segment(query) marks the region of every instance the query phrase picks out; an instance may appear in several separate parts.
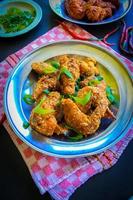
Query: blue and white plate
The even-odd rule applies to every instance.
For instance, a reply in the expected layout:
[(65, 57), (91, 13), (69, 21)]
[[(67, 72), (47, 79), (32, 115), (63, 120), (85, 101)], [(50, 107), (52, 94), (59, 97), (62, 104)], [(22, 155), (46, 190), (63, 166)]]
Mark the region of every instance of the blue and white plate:
[[(5, 88), (4, 99), (4, 107), (7, 118), (15, 134), (23, 140), (27, 144), (31, 147), (40, 152), (50, 155), (54, 155), (60, 157), (73, 157), (90, 155), (95, 154), (101, 152), (117, 142), (126, 134), (128, 129), (133, 121), (133, 94), (133, 83), (129, 73), (125, 67), (122, 63), (116, 56), (109, 52), (105, 49), (100, 47), (97, 45), (87, 42), (83, 42), (76, 40), (72, 40), (70, 41), (65, 41), (50, 43), (32, 52), (21, 60), (18, 64), (13, 70), (8, 80)], [(110, 123), (107, 119), (100, 126), (99, 132), (95, 134), (90, 137), (85, 138), (80, 141), (76, 142), (72, 142), (62, 138), (54, 136), (50, 138), (40, 134), (34, 131), (29, 127), (28, 129), (24, 129), (23, 122), (28, 121), (31, 113), (32, 106), (27, 105), (23, 100), (24, 94), (32, 94), (33, 87), (36, 80), (35, 75), (31, 69), (31, 65), (33, 62), (44, 61), (53, 57), (65, 54), (74, 54), (96, 58), (99, 65), (100, 72), (105, 79), (107, 84), (111, 85), (118, 95), (120, 100), (116, 117), (116, 120)]]
[(49, 3), (51, 8), (57, 15), (66, 20), (71, 22), (83, 25), (99, 25), (106, 24), (117, 21), (118, 20), (122, 18), (127, 14), (130, 9), (132, 5), (132, 0), (120, 0), (120, 6), (118, 10), (114, 13), (112, 17), (105, 19), (99, 22), (90, 22), (84, 19), (80, 20), (77, 20), (73, 19), (69, 16), (68, 15), (65, 8), (64, 4), (64, 0), (49, 0)]

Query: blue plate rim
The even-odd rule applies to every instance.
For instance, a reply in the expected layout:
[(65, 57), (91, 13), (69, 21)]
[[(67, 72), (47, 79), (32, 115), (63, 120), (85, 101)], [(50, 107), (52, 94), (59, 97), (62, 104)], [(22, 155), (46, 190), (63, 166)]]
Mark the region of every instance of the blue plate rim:
[(4, 5), (10, 3), (17, 3), (15, 2), (21, 3), (25, 3), (30, 5), (35, 9), (36, 13), (36, 14), (35, 18), (31, 24), (24, 29), (20, 31), (16, 32), (8, 33), (0, 33), (0, 37), (7, 38), (15, 37), (26, 33), (30, 31), (38, 25), (42, 18), (42, 10), (39, 4), (31, 0), (25, 1), (27, 0), (13, 0), (11, 1), (10, 0), (6, 1), (0, 2), (0, 5)]
[(51, 3), (52, 0), (49, 0), (49, 4), (54, 13), (60, 17), (66, 20), (67, 21), (82, 25), (87, 25), (91, 26), (92, 24), (92, 26), (96, 25), (97, 26), (101, 25), (108, 24), (115, 22), (123, 18), (130, 10), (132, 6), (132, 2), (133, 4), (132, 0), (128, 0), (129, 2), (129, 6), (127, 10), (123, 13), (124, 14), (119, 17), (113, 20), (109, 21), (104, 21), (98, 22), (94, 23), (96, 22), (89, 23), (76, 20), (72, 19), (73, 18), (70, 19), (60, 15), (60, 14), (56, 12)]

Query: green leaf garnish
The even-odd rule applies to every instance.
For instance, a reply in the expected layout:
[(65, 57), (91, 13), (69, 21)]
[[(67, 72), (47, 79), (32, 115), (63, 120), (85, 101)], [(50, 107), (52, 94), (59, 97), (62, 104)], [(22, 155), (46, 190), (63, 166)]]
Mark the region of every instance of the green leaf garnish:
[(73, 75), (72, 74), (66, 67), (62, 67), (60, 71), (60, 73), (58, 77), (58, 81), (59, 80), (61, 75), (64, 74), (69, 78), (73, 79)]
[(52, 60), (51, 65), (57, 69), (60, 67), (60, 63), (57, 61), (53, 61)]
[(44, 92), (42, 93), (48, 94), (51, 92), (47, 89), (46, 89), (42, 91)]
[(106, 93), (107, 97), (110, 102), (111, 103), (115, 103), (116, 99), (115, 101), (115, 96), (113, 95), (112, 90), (110, 86), (107, 86), (106, 89)]
[(34, 113), (45, 115), (50, 114), (54, 112), (55, 112), (55, 110), (48, 108), (49, 109), (45, 109), (41, 107), (43, 103), (46, 98), (47, 97), (43, 97), (36, 107), (34, 109)]
[(108, 100), (112, 103), (115, 101), (115, 97), (111, 94), (108, 94), (107, 96)]
[(56, 68), (50, 65), (43, 68), (45, 69), (43, 70), (45, 74), (55, 73), (57, 70)]
[(96, 75), (96, 79), (99, 81), (102, 81), (103, 79), (103, 77), (99, 75), (97, 77)]
[(89, 102), (92, 95), (92, 92), (90, 91), (83, 97), (76, 97), (71, 95), (70, 97), (77, 103), (82, 105), (83, 106), (84, 106)]
[(29, 122), (25, 122), (27, 121), (23, 122), (23, 128), (27, 129), (30, 125)]
[(34, 109), (34, 113), (45, 115), (50, 114), (56, 111), (52, 109), (45, 109), (41, 107), (37, 107)]
[(92, 79), (94, 80), (89, 81), (88, 86), (94, 86), (100, 83), (100, 81), (96, 79)]
[(3, 15), (0, 15), (0, 24), (4, 29), (6, 33), (15, 32), (17, 32), (23, 29), (24, 29), (32, 23), (34, 19), (35, 15), (35, 9), (34, 12), (30, 10), (28, 11), (24, 11), (18, 8), (14, 7), (10, 7), (7, 11), (7, 13)]
[(25, 94), (23, 98), (24, 102), (30, 105), (34, 104), (35, 102), (35, 100), (31, 97), (33, 96), (29, 94)]

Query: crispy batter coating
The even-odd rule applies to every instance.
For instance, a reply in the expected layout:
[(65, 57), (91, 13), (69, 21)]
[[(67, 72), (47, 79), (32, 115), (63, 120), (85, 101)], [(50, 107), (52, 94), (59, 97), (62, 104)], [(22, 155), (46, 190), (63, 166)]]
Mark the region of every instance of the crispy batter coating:
[[(46, 115), (39, 114), (34, 112), (34, 108), (31, 113), (30, 120), (30, 124), (32, 128), (38, 132), (43, 134), (49, 136), (53, 135), (55, 129), (57, 125), (57, 121), (55, 117), (55, 113), (51, 113)], [(55, 109), (56, 106), (60, 98), (60, 93), (56, 92), (51, 92), (45, 100), (44, 98), (44, 102), (43, 102), (41, 107), (45, 109)]]
[(63, 65), (64, 66), (68, 64), (66, 63), (70, 60), (69, 59), (68, 55), (63, 55), (59, 56), (56, 56), (56, 58), (59, 62), (61, 66)]
[(65, 0), (65, 6), (67, 11), (70, 16), (71, 17), (75, 19), (82, 19), (85, 15), (85, 2), (82, 0)]
[(113, 16), (112, 15), (112, 11), (111, 8), (104, 8), (97, 6), (95, 6), (87, 5), (86, 10), (86, 14), (89, 20), (93, 22), (101, 21), (106, 18), (109, 17)]
[(103, 8), (110, 8), (114, 10), (116, 9), (115, 4), (112, 4), (112, 2), (108, 0), (88, 0), (86, 6), (90, 5), (91, 6), (97, 6)]
[(48, 66), (49, 66), (49, 64), (45, 62), (35, 62), (34, 64), (33, 62), (31, 66), (32, 68), (36, 73), (41, 75), (44, 74), (44, 68)]
[(100, 21), (108, 17), (111, 17), (113, 13), (117, 8), (118, 10), (119, 4), (119, 0), (65, 0), (65, 7), (67, 11), (69, 16), (75, 19), (77, 19), (79, 20), (86, 16), (87, 16), (88, 20), (93, 21), (91, 22)]
[(42, 76), (37, 82), (32, 95), (33, 99), (37, 100), (38, 97), (42, 94), (43, 90), (48, 89), (56, 89), (57, 81), (58, 81), (57, 78), (57, 73), (52, 73), (54, 74), (46, 75)]
[(96, 86), (98, 87), (88, 86), (86, 86), (79, 90), (77, 96), (80, 97), (84, 97), (90, 90), (92, 93), (92, 95), (89, 102), (84, 106), (80, 105), (82, 104), (77, 104), (81, 111), (85, 113), (89, 113), (89, 109), (91, 108), (92, 104), (96, 106), (97, 104), (98, 99), (100, 95), (100, 93), (104, 93), (105, 94), (106, 85), (104, 81), (100, 81), (102, 82)]
[[(91, 106), (92, 101), (93, 97), (94, 96), (91, 96), (90, 101), (84, 106), (82, 105), (77, 103), (77, 105), (79, 108), (83, 113), (87, 113)], [(83, 97), (90, 91), (91, 91), (91, 87), (87, 86), (85, 87), (84, 87), (78, 91), (78, 92), (77, 96), (82, 98)]]
[(118, 8), (120, 3), (119, 0), (104, 0), (105, 2), (109, 2)]
[[(81, 133), (85, 136), (95, 133), (100, 126), (101, 118), (110, 118), (115, 119), (115, 116), (109, 108), (109, 101), (106, 95), (106, 84), (103, 80), (96, 85), (92, 86), (88, 86), (88, 82), (94, 79), (99, 73), (98, 65), (97, 61), (93, 58), (86, 57), (73, 55), (64, 55), (58, 56), (56, 58), (60, 64), (60, 68), (57, 72), (50, 74), (41, 76), (37, 82), (33, 92), (33, 99), (35, 99), (37, 105), (44, 96), (46, 97), (42, 103), (41, 107), (45, 109), (54, 109), (56, 112), (44, 115), (35, 113), (33, 108), (30, 118), (30, 124), (32, 128), (38, 132), (43, 134), (47, 136), (51, 136), (55, 133), (58, 135), (63, 134), (68, 132), (68, 129), (64, 127), (65, 123), (76, 130), (76, 131)], [(80, 80), (76, 81), (79, 77), (85, 79), (80, 82), (81, 89), (78, 88), (78, 92), (77, 96), (82, 98), (91, 90), (92, 95), (88, 103), (83, 106), (79, 103), (75, 103), (69, 98), (64, 100), (61, 94), (71, 94), (71, 95), (75, 93), (75, 87), (76, 85), (76, 92)], [(41, 62), (39, 63), (33, 63), (32, 66), (33, 70), (37, 73), (42, 75), (44, 67), (47, 66), (47, 63)], [(58, 78), (60, 73), (63, 68), (66, 68), (73, 77), (73, 78), (68, 77), (65, 73), (61, 73), (60, 78)], [(51, 92), (47, 95), (42, 92), (46, 89), (53, 90), (55, 92)], [(99, 1), (97, 0), (90, 0), (93, 1)]]
[(86, 136), (90, 134), (93, 134), (98, 128), (100, 124), (101, 120), (102, 117), (104, 116), (109, 104), (105, 91), (102, 91), (101, 86), (101, 88), (93, 87), (92, 86), (93, 97), (96, 93), (97, 94), (94, 99), (95, 109), (90, 115), (87, 115), (82, 112), (79, 108), (72, 100), (68, 99), (63, 100), (62, 104), (63, 104), (64, 117), (67, 124), (75, 129), (79, 132)]
[(96, 60), (94, 58), (84, 57), (80, 59), (79, 62), (80, 66), (79, 64), (80, 69), (80, 73), (81, 75), (90, 76), (99, 74), (99, 70), (98, 69)]
[(65, 66), (61, 66), (67, 68), (71, 73), (73, 77), (74, 78), (69, 78), (67, 75), (63, 74), (62, 73), (60, 83), (61, 85), (61, 91), (65, 94), (74, 94), (75, 92), (75, 88), (76, 80), (79, 78), (80, 74), (79, 68), (79, 64), (76, 58), (73, 57), (69, 58), (69, 59)]

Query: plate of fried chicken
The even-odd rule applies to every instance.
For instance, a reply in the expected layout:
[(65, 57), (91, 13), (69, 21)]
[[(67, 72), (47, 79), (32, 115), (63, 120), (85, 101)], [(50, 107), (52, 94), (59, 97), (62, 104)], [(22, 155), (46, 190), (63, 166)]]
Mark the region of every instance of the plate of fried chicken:
[(124, 135), (132, 120), (132, 105), (133, 101), (132, 90), (132, 81), (128, 72), (120, 61), (115, 56), (104, 49), (91, 43), (72, 40), (70, 41), (65, 41), (50, 43), (32, 52), (20, 61), (13, 71), (8, 80), (5, 89), (4, 102), (5, 112), (8, 120), (15, 133), (25, 142), (34, 149), (47, 154), (62, 157), (74, 157), (94, 154), (102, 151), (118, 141)]
[(127, 14), (131, 7), (132, 1), (130, 0), (54, 0), (56, 1), (49, 0), (49, 3), (53, 11), (62, 18), (64, 18), (66, 20), (76, 23), (84, 25), (97, 25), (110, 23), (118, 20), (122, 18)]

